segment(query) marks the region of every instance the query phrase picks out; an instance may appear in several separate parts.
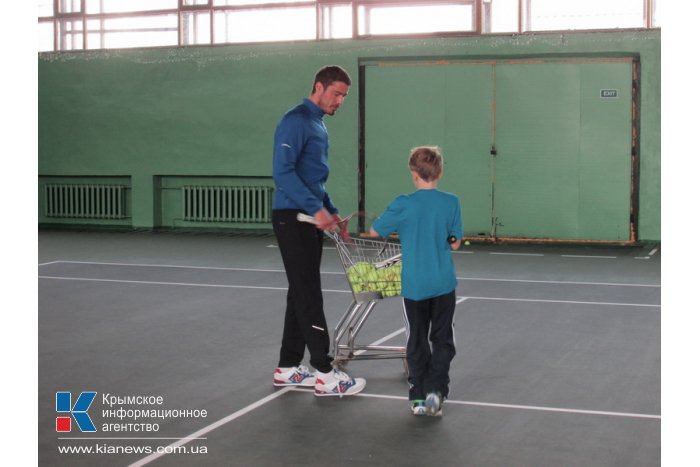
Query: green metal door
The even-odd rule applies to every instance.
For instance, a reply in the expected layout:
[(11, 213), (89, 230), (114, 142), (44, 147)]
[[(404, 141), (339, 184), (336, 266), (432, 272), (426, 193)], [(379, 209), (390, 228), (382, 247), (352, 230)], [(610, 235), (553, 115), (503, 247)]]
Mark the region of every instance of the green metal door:
[(461, 200), (465, 235), (500, 238), (612, 241), (629, 241), (631, 237), (630, 223), (632, 175), (632, 59), (602, 59), (590, 60), (451, 62), (378, 65), (365, 66), (364, 131), (364, 208), (369, 213), (379, 214), (396, 195), (414, 191), (407, 168), (407, 159), (411, 148), (420, 145), (439, 145), (445, 156), (445, 173), (439, 188), (457, 194)]
[(465, 235), (489, 235), (492, 226), (491, 209), (491, 158), (489, 153), (491, 141), (492, 68), (490, 64), (468, 64), (433, 63), (391, 66), (365, 66), (365, 156), (364, 179), (365, 211), (379, 215), (396, 195), (415, 191), (408, 169), (408, 159), (411, 148), (423, 145), (436, 145), (442, 148), (445, 161), (444, 174), (438, 188), (460, 196)]
[(497, 150), (494, 186), (494, 218), (497, 237), (512, 237), (585, 240), (628, 241), (630, 236), (632, 117), (632, 60), (616, 61), (579, 61), (544, 63), (517, 63), (499, 64), (496, 68), (496, 109), (495, 142)]

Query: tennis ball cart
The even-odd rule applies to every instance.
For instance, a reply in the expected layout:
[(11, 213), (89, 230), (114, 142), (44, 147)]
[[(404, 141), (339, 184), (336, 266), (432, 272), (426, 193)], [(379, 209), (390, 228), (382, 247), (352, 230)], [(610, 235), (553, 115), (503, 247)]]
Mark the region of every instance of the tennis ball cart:
[[(341, 369), (345, 368), (348, 362), (355, 360), (398, 359), (403, 360), (404, 370), (408, 375), (408, 368), (406, 360), (406, 347), (383, 345), (381, 341), (370, 344), (359, 344), (358, 336), (380, 300), (401, 294), (401, 244), (387, 240), (375, 240), (356, 236), (344, 238), (337, 229), (323, 231), (333, 241), (352, 292), (353, 300), (341, 317), (334, 329), (333, 340), (333, 350), (334, 364)], [(314, 217), (299, 213), (297, 219), (303, 222), (316, 223)]]

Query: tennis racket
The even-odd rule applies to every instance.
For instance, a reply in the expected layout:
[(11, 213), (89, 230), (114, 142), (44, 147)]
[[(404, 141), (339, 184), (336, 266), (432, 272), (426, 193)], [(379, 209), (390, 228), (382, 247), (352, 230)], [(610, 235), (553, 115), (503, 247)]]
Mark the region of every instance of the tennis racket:
[[(343, 218), (336, 222), (336, 230), (340, 231), (344, 225), (346, 230), (350, 233), (360, 235), (362, 228), (368, 228), (376, 216), (360, 211), (356, 211)], [(297, 220), (301, 222), (305, 222), (317, 225), (316, 219), (310, 215), (302, 213), (297, 213)]]

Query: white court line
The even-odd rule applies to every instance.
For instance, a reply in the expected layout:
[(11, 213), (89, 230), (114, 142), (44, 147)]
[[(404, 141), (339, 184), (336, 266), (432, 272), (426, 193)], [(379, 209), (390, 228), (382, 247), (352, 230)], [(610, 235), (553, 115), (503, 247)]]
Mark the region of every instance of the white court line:
[[(169, 445), (168, 448), (175, 448), (188, 443), (192, 440), (202, 436), (234, 420), (271, 401), (290, 391), (293, 387), (286, 387), (266, 397), (207, 426), (186, 437), (184, 437)], [(139, 467), (147, 464), (165, 455), (165, 452), (156, 452), (136, 462), (129, 465), (129, 467)]]
[(545, 255), (543, 254), (529, 253), (513, 253), (493, 252), (488, 253), (491, 255), (517, 256), (532, 256), (541, 257)]
[(618, 257), (616, 256), (605, 256), (585, 255), (560, 255), (561, 257), (572, 258), (583, 258), (604, 259), (615, 259)]
[[(147, 285), (184, 286), (220, 288), (274, 290), (286, 291), (288, 287), (258, 286), (215, 284), (191, 283), (129, 280), (70, 277), (46, 276), (38, 276), (39, 279), (54, 280), (61, 280), (114, 283), (140, 284)], [(632, 303), (604, 302), (573, 301), (565, 300), (532, 299), (516, 298), (488, 297), (469, 296), (463, 298), (468, 299), (504, 301), (540, 302), (553, 303), (585, 304), (596, 305), (621, 306), (659, 307), (661, 305)], [(322, 291), (328, 293), (353, 293), (349, 290), (324, 289)]]
[(174, 265), (158, 264), (126, 263), (100, 262), (78, 261), (65, 261), (60, 260), (38, 265), (41, 266), (58, 263), (67, 264), (99, 265), (129, 267), (144, 267), (165, 268), (184, 269), (207, 270), (239, 271), (250, 272), (267, 272), (284, 273), (285, 271), (281, 269), (268, 269), (246, 268), (219, 267), (205, 266)]
[[(88, 278), (72, 277), (44, 276), (38, 276), (39, 279), (58, 280), (83, 281), (94, 282), (122, 283), (133, 284), (156, 285), (186, 286), (201, 287), (224, 288), (240, 288), (253, 289), (276, 290), (287, 290), (288, 287), (253, 286), (228, 285), (220, 284), (187, 283), (177, 282), (144, 281), (111, 279)], [(348, 291), (331, 291), (334, 292), (345, 292), (350, 293), (349, 289)]]
[(488, 407), (498, 408), (521, 409), (525, 410), (540, 411), (555, 412), (576, 414), (599, 415), (622, 417), (631, 418), (661, 419), (661, 415), (650, 414), (628, 413), (621, 412), (603, 411), (565, 408), (520, 405), (488, 403), (469, 401), (452, 401), (448, 400), (447, 403), (452, 403), (460, 405), (464, 405)]
[(660, 309), (661, 305), (650, 304), (630, 303), (608, 302), (575, 301), (567, 300), (532, 299), (518, 298), (487, 297), (479, 296), (469, 296), (465, 298), (472, 300), (481, 300), (504, 301), (532, 302), (555, 303), (580, 304), (594, 305), (615, 306), (653, 307)]
[(619, 283), (592, 282), (578, 281), (565, 281), (543, 280), (533, 280), (511, 279), (480, 278), (471, 277), (457, 277), (458, 280), (482, 281), (501, 282), (511, 282), (534, 283), (559, 284), (564, 285), (591, 285), (612, 286), (635, 287), (651, 287), (658, 288), (662, 286), (655, 284), (641, 284)]
[[(461, 401), (447, 399), (444, 404), (449, 404), (473, 406), (496, 408), (516, 409), (536, 411), (552, 412), (574, 414), (597, 415), (612, 416), (630, 418), (639, 418), (660, 420), (662, 415), (605, 411), (565, 408), (508, 404), (491, 403), (471, 401)], [(363, 397), (404, 401), (408, 401), (407, 396), (398, 396), (366, 393), (362, 392), (354, 395), (356, 397)], [(293, 392), (310, 392), (312, 389), (307, 389), (295, 387)]]
[(654, 247), (647, 255), (648, 256), (636, 257), (635, 258), (635, 259), (648, 260), (657, 253), (659, 249), (658, 247)]
[[(159, 264), (121, 263), (101, 262), (73, 261), (67, 260), (58, 260), (47, 263), (39, 264), (38, 266), (63, 263), (64, 264), (78, 264), (99, 265), (118, 266), (141, 267), (174, 268), (185, 269), (208, 270), (238, 271), (251, 272), (265, 272), (284, 273), (285, 271), (281, 269), (234, 268), (225, 267), (194, 266)], [(661, 287), (660, 285), (652, 284), (607, 283), (601, 282), (569, 281), (539, 280), (507, 279), (467, 277), (456, 277), (460, 280), (502, 282), (543, 283), (581, 285), (624, 286), (629, 287)], [(345, 275), (345, 273), (340, 271), (321, 271), (321, 274), (340, 275)]]
[[(223, 267), (203, 266), (176, 265), (162, 264), (119, 263), (107, 262), (70, 261), (69, 260), (60, 260), (47, 263), (39, 264), (37, 266), (42, 266), (54, 264), (72, 264), (95, 265), (115, 266), (126, 267), (143, 267), (162, 268), (185, 269), (203, 270), (226, 271), (257, 272), (272, 273), (285, 273), (284, 269), (270, 269), (248, 268)], [(322, 274), (345, 275), (345, 272), (333, 271), (321, 271)]]

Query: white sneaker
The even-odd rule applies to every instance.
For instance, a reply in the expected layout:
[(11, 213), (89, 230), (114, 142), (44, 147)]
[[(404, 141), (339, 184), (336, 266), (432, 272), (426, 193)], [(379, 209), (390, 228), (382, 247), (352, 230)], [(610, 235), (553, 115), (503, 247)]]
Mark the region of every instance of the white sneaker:
[(426, 396), (425, 404), (427, 415), (436, 416), (443, 416), (443, 410), (444, 398), (441, 393), (437, 392), (431, 392)]
[(316, 383), (316, 375), (310, 372), (308, 368), (302, 364), (296, 367), (282, 368), (276, 368), (274, 373), (273, 382), (273, 386), (291, 386), (314, 387)]
[(316, 372), (315, 396), (333, 396), (342, 397), (346, 395), (351, 395), (356, 394), (363, 390), (367, 381), (363, 378), (353, 378), (341, 371), (334, 369), (329, 373)]

